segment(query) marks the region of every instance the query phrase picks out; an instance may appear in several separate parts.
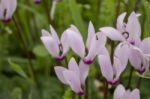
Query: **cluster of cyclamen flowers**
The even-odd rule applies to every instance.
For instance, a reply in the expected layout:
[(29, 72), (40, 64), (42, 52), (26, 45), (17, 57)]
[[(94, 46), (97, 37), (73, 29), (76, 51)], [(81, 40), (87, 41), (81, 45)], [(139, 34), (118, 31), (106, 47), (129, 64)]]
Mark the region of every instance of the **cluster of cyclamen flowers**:
[[(107, 80), (108, 84), (113, 85), (117, 84), (120, 76), (125, 69), (129, 61), (134, 68), (138, 73), (143, 74), (147, 71), (149, 66), (150, 50), (150, 39), (149, 37), (144, 39), (145, 40), (141, 40), (141, 29), (140, 24), (138, 18), (141, 15), (134, 13), (136, 12), (132, 12), (128, 18), (128, 22), (126, 24), (124, 21), (126, 14), (126, 13), (121, 14), (117, 19), (117, 21), (116, 28), (110, 27), (102, 27), (99, 32), (95, 32), (94, 26), (91, 22), (89, 23), (87, 39), (85, 45), (83, 39), (80, 32), (79, 31), (74, 25), (72, 25), (62, 33), (61, 39), (58, 38), (56, 31), (52, 28), (54, 27), (50, 26), (50, 34), (47, 30), (42, 30), (42, 35), (41, 39), (48, 51), (54, 58), (60, 61), (64, 59), (69, 49), (72, 49), (74, 53), (75, 53), (79, 56), (81, 60), (80, 59), (79, 65), (73, 57), (70, 60), (68, 64), (68, 69), (67, 69), (62, 66), (55, 66), (55, 71), (57, 76), (61, 82), (65, 84), (70, 86), (73, 91), (79, 95), (83, 95), (84, 93), (83, 89), (85, 85), (85, 81), (88, 75), (89, 67), (88, 65), (92, 64), (94, 60), (94, 59), (98, 58), (99, 65), (102, 73), (103, 77)], [(122, 85), (118, 85), (114, 93), (114, 99), (127, 99), (127, 97), (130, 99), (140, 99), (139, 90), (135, 88), (131, 93), (129, 90), (125, 91), (125, 89)], [(109, 52), (105, 46), (107, 39), (107, 37), (112, 40), (114, 41), (118, 41), (119, 44), (117, 46), (114, 51), (113, 56), (110, 56)], [(112, 57), (113, 59), (110, 58)]]

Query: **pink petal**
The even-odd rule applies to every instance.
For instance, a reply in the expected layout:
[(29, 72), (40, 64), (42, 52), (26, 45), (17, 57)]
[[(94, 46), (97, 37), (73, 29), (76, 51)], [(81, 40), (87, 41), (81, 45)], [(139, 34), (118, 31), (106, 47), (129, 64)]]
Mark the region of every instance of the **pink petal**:
[(130, 95), (130, 99), (140, 99), (140, 91), (138, 89), (134, 89), (131, 93)]
[(93, 37), (95, 34), (95, 30), (93, 25), (91, 21), (89, 23), (88, 31), (88, 35), (86, 43), (86, 46), (89, 50), (91, 43), (91, 41)]
[(75, 72), (71, 71), (64, 71), (63, 74), (64, 77), (67, 82), (73, 91), (77, 93), (77, 94), (82, 93), (83, 93), (83, 91), (81, 87), (80, 79), (76, 74)]
[(51, 34), (47, 31), (43, 29), (42, 29), (41, 33), (42, 31), (42, 36), (51, 36)]
[(78, 75), (79, 78), (80, 72), (80, 71), (77, 63), (75, 59), (73, 58), (71, 58), (68, 65), (69, 70), (73, 71), (77, 74), (75, 75)]
[(98, 61), (100, 65), (100, 67), (102, 74), (107, 80), (108, 81), (112, 81), (113, 79), (113, 69), (111, 63), (110, 57), (103, 55), (99, 55), (98, 57)]
[(50, 31), (52, 36), (58, 43), (59, 44), (60, 43), (59, 38), (57, 34), (57, 33), (54, 28), (50, 25)]
[(117, 57), (121, 63), (121, 68), (124, 70), (126, 67), (128, 62), (130, 50), (129, 46), (126, 44), (120, 43), (116, 48), (114, 53), (115, 57)]
[(80, 80), (82, 85), (85, 85), (85, 81), (88, 75), (89, 71), (89, 66), (82, 61), (81, 60), (79, 65), (80, 73)]
[(141, 46), (141, 48), (144, 53), (145, 54), (149, 54), (150, 56), (150, 37), (146, 38), (142, 41)]
[(112, 40), (117, 41), (123, 41), (124, 39), (124, 38), (120, 32), (115, 29), (111, 27), (104, 27), (99, 29), (101, 30), (101, 31)]
[(121, 31), (119, 32), (124, 32), (125, 28), (124, 17), (125, 19), (126, 13), (127, 12), (123, 13), (117, 18), (117, 30)]
[[(113, 99), (123, 99), (124, 93), (125, 93), (125, 89), (123, 85), (118, 85), (115, 90), (114, 92)], [(132, 98), (135, 99), (137, 98)]]
[(126, 26), (126, 31), (129, 32), (129, 38), (134, 38), (142, 36), (141, 35), (141, 27), (135, 12), (132, 12), (129, 17), (128, 20), (128, 22)]
[(45, 36), (41, 37), (41, 39), (44, 45), (47, 49), (50, 54), (54, 57), (56, 58), (59, 57), (59, 47), (57, 41), (50, 36)]
[(66, 31), (64, 32), (63, 33), (61, 37), (61, 42), (63, 49), (63, 55), (64, 55), (68, 52), (69, 48), (68, 37), (68, 35)]
[(83, 40), (80, 34), (69, 29), (67, 30), (68, 36), (68, 38), (69, 44), (73, 51), (82, 58), (84, 57), (85, 53), (85, 48)]
[(62, 83), (67, 84), (67, 83), (63, 75), (63, 72), (67, 70), (66, 68), (58, 66), (56, 66), (54, 67), (55, 71), (55, 72), (57, 76)]

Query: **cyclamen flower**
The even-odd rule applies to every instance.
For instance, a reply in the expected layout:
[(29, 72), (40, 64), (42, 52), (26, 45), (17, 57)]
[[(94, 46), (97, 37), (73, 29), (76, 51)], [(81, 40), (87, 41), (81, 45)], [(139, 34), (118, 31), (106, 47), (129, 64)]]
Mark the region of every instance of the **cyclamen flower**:
[(78, 65), (75, 60), (76, 59), (72, 58), (71, 59), (68, 65), (68, 69), (65, 68), (61, 66), (56, 66), (55, 69), (56, 74), (59, 79), (62, 83), (70, 86), (73, 91), (79, 95), (83, 95), (84, 93), (83, 89), (82, 88), (84, 87), (86, 78), (87, 78), (88, 73), (89, 69), (89, 65), (88, 67), (87, 65), (82, 62), (84, 61), (80, 61), (79, 66)]
[(81, 35), (79, 31), (75, 26), (71, 25), (71, 26), (67, 31), (68, 35), (69, 45), (76, 54), (79, 55), (86, 65), (87, 64), (91, 64), (98, 53), (100, 53), (101, 47), (103, 47), (104, 46), (106, 42), (106, 38), (104, 34), (100, 32), (99, 32), (95, 34), (95, 30), (93, 25), (90, 21), (88, 29), (88, 34), (86, 43), (86, 47), (85, 47), (82, 36)]
[(33, 1), (37, 4), (41, 3), (41, 0), (35, 0)]
[(132, 12), (129, 17), (128, 20), (127, 24), (126, 22), (125, 24), (124, 19), (126, 15), (126, 13), (121, 14), (117, 19), (117, 26), (116, 24), (117, 29), (110, 27), (106, 27), (100, 28), (101, 31), (112, 40), (117, 41), (126, 42), (131, 45), (136, 45), (136, 44), (140, 39), (141, 33), (141, 29), (140, 24), (138, 20), (138, 18), (139, 14), (137, 14), (134, 12)]
[(114, 94), (113, 99), (140, 99), (140, 93), (138, 89), (134, 89), (133, 91), (128, 90), (126, 91), (123, 85), (118, 85), (114, 92)]
[(100, 67), (102, 74), (105, 78), (109, 84), (114, 85), (117, 83), (118, 83), (119, 79), (119, 78), (121, 74), (125, 69), (128, 62), (129, 53), (128, 46), (126, 45), (124, 45), (121, 43), (116, 47), (113, 58), (113, 63), (112, 63), (109, 55), (107, 49), (102, 55), (101, 53), (98, 57), (98, 59), (100, 66)]
[(0, 20), (2, 20), (4, 22), (9, 22), (12, 18), (12, 16), (16, 9), (17, 5), (17, 0), (0, 0)]
[(138, 47), (133, 47), (135, 48), (130, 49), (130, 55), (129, 60), (132, 66), (141, 74), (143, 74), (147, 69), (148, 71), (149, 65), (150, 51), (150, 37), (146, 38), (142, 41), (136, 44), (138, 44)]
[(65, 56), (69, 49), (68, 42), (67, 36), (68, 38), (66, 31), (64, 31), (62, 35), (60, 41), (59, 39), (56, 32), (53, 28), (54, 27), (50, 26), (50, 34), (48, 31), (44, 30), (42, 30), (42, 35), (41, 39), (43, 43), (47, 49), (50, 54), (56, 59), (60, 61), (64, 59)]

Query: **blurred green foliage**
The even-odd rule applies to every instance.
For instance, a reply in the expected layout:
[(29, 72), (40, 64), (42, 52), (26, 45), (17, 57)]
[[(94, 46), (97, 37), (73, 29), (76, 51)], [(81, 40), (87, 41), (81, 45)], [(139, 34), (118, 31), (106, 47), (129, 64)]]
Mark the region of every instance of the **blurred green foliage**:
[[(143, 36), (144, 37), (150, 36), (150, 0), (57, 0), (56, 7), (54, 13), (54, 21), (50, 17), (50, 13), (52, 5), (53, 0), (42, 0), (42, 3), (38, 5), (34, 4), (33, 0), (18, 0), (18, 6), (16, 11), (14, 17), (19, 25), (19, 27), (22, 32), (23, 39), (24, 39), (27, 46), (27, 50), (30, 55), (26, 55), (26, 53), (22, 43), (17, 34), (18, 31), (13, 21), (7, 24), (0, 22), (0, 99), (72, 99), (72, 97), (78, 98), (69, 88), (64, 85), (57, 79), (55, 74), (53, 68), (57, 63), (48, 53), (40, 41), (41, 29), (45, 29), (49, 30), (49, 26), (51, 23), (58, 33), (60, 35), (70, 24), (74, 24), (78, 27), (82, 34), (85, 39), (87, 35), (87, 31), (86, 29), (90, 20), (92, 21), (97, 31), (100, 27), (105, 26), (115, 26), (116, 17), (121, 13), (125, 11), (129, 13), (135, 10), (139, 13), (141, 13), (140, 20)], [(99, 68), (95, 60), (95, 64), (91, 65), (90, 70), (88, 87), (89, 89), (89, 99), (102, 99), (103, 88), (97, 88), (95, 84), (95, 80), (102, 81), (104, 80), (101, 75)], [(142, 99), (150, 99), (149, 91), (150, 87), (149, 72), (142, 80), (141, 91)], [(126, 86), (130, 70), (128, 67), (123, 76), (122, 74), (122, 81)], [(33, 69), (34, 79), (31, 77), (29, 67), (28, 58), (30, 58), (33, 66), (32, 69)], [(140, 76), (134, 73), (133, 78), (132, 87), (135, 87), (137, 80)], [(67, 56), (68, 61), (71, 56), (74, 56), (72, 52)], [(108, 95), (112, 98), (113, 91)], [(65, 62), (62, 62), (62, 65), (66, 66)], [(114, 88), (109, 89), (114, 91)], [(135, 5), (139, 3), (138, 7)]]

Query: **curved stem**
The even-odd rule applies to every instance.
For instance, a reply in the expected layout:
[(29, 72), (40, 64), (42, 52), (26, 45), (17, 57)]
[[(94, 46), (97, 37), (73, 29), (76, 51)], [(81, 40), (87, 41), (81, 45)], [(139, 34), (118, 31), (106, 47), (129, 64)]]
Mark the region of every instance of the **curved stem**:
[(132, 77), (133, 71), (134, 69), (131, 67), (129, 78), (127, 88), (130, 88), (131, 86)]
[(108, 84), (106, 80), (104, 85), (105, 85), (104, 89), (105, 87), (104, 92), (104, 99), (108, 99)]

